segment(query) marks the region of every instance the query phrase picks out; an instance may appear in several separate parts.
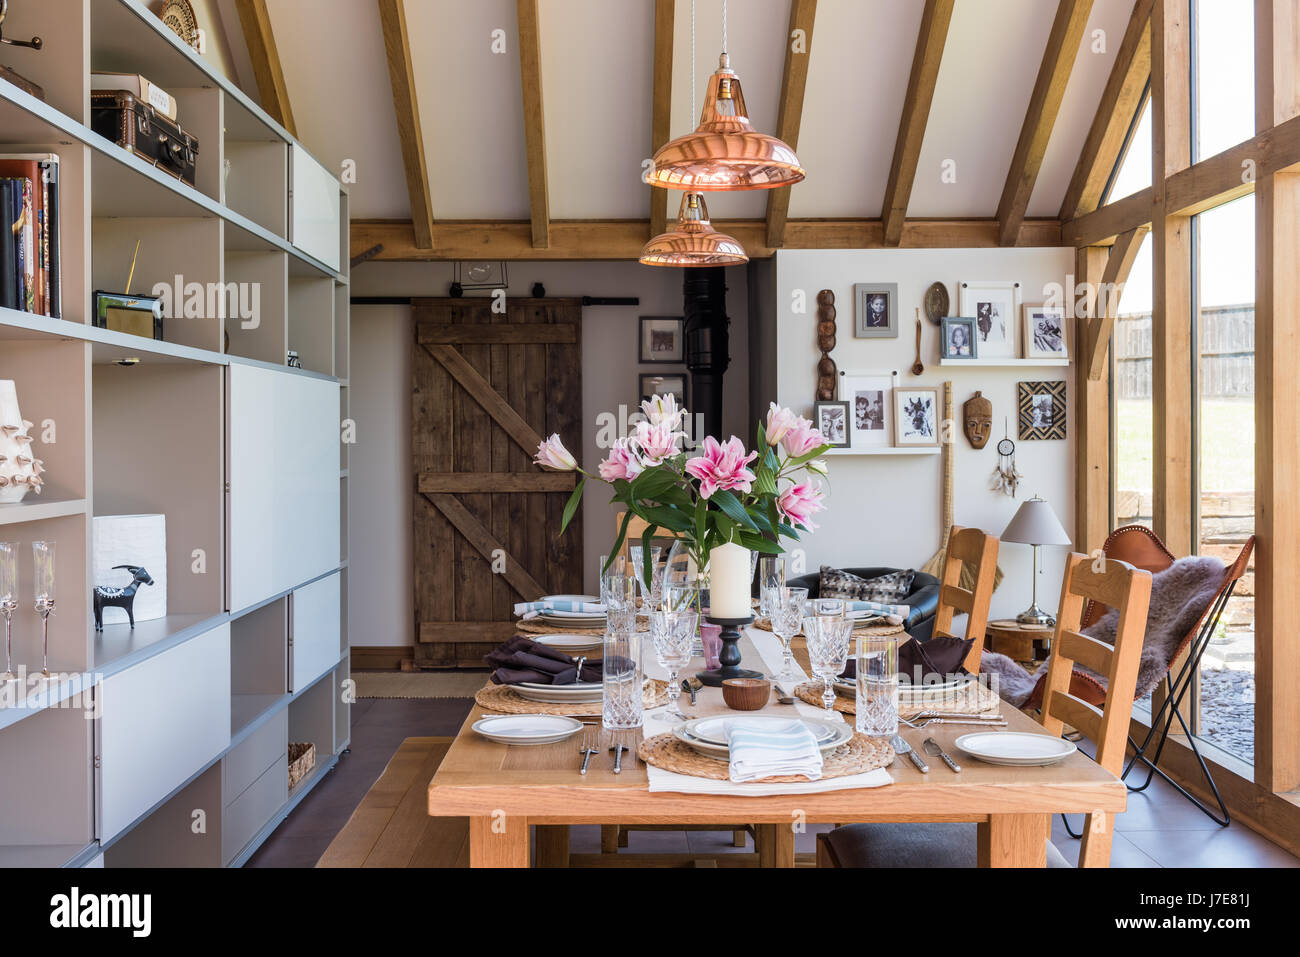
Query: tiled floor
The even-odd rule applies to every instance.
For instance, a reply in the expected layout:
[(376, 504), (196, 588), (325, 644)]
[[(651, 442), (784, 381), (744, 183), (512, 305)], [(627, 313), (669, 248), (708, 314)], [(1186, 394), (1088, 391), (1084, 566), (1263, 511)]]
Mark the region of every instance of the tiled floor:
[[(352, 749), (279, 827), (247, 864), (253, 867), (310, 867), (314, 864), (385, 767), (402, 740), (410, 736), (455, 735), (471, 706), (469, 699), (360, 699), (353, 707)], [(1300, 860), (1239, 823), (1221, 830), (1169, 786), (1157, 779), (1145, 793), (1129, 795), (1129, 810), (1118, 818), (1112, 848), (1113, 867), (1298, 867)], [(730, 832), (635, 832), (630, 835), (628, 852), (732, 853)], [(574, 827), (571, 833), (571, 850), (576, 853), (599, 853), (599, 827)], [(1068, 837), (1058, 816), (1053, 819), (1053, 841), (1071, 863), (1077, 860), (1080, 843)], [(797, 852), (813, 852), (818, 828), (814, 827), (796, 839)], [(1071, 819), (1077, 831), (1082, 818)]]

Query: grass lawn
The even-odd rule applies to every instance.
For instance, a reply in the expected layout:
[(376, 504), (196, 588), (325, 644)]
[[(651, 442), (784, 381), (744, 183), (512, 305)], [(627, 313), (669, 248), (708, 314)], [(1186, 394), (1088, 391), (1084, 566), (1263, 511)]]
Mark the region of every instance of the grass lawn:
[[(1251, 398), (1202, 399), (1201, 406), (1201, 442), (1200, 461), (1202, 489), (1214, 491), (1246, 491), (1254, 489), (1254, 404)], [(1116, 408), (1118, 489), (1149, 491), (1152, 487), (1152, 403), (1148, 400), (1119, 400)]]

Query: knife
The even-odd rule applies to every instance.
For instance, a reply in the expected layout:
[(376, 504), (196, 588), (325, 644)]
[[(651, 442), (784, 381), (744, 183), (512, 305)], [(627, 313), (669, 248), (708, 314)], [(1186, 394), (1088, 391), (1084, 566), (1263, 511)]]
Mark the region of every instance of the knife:
[(921, 773), (928, 773), (929, 767), (912, 748), (900, 735), (896, 734), (892, 738), (891, 743), (896, 753), (901, 755), (905, 754), (910, 758), (912, 762)]

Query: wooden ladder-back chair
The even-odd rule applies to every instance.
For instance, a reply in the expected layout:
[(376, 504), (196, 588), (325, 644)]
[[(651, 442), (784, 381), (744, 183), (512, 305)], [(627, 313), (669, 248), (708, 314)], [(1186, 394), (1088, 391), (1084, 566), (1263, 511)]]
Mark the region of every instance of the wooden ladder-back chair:
[[(933, 637), (958, 637), (951, 630), (956, 613), (967, 614), (966, 637), (974, 641), (963, 665), (970, 674), (978, 674), (988, 620), (989, 609), (997, 571), (998, 538), (979, 529), (954, 527), (949, 538), (940, 578), (939, 606), (934, 619)], [(961, 585), (964, 564), (970, 564), (973, 575), (973, 586), (969, 590)]]
[[(1097, 745), (1095, 761), (1118, 777), (1122, 767), (1151, 589), (1151, 574), (1116, 560), (1105, 560), (1102, 569), (1094, 568), (1094, 559), (1075, 553), (1067, 560), (1047, 680), (1042, 725), (1054, 735), (1060, 735), (1066, 722), (1088, 735)], [(879, 866), (937, 867), (972, 866), (978, 858), (976, 825), (946, 824), (854, 824), (818, 836), (817, 866), (840, 867)], [(1089, 814), (1079, 861), (1082, 867), (1108, 867), (1113, 823), (1103, 812)], [(1103, 601), (1121, 610), (1115, 646), (1078, 634), (1087, 600)], [(1118, 691), (1100, 708), (1070, 694), (1070, 678), (1076, 663), (1107, 677), (1110, 686)], [(1049, 840), (1047, 852), (1048, 866), (1069, 866)]]
[[(1075, 553), (1068, 558), (1043, 700), (1042, 725), (1058, 737), (1067, 723), (1089, 737), (1096, 744), (1095, 761), (1118, 777), (1123, 767), (1151, 591), (1151, 573), (1115, 559), (1094, 559)], [(1080, 861), (1081, 867), (1108, 866), (1113, 825), (1104, 813), (1086, 814)], [(1086, 602), (1098, 602), (1118, 610), (1119, 616), (1114, 646), (1081, 634)], [(1076, 663), (1106, 677), (1109, 693), (1102, 709), (1071, 694), (1071, 677)]]
[[(1141, 784), (1128, 786), (1132, 792), (1144, 791), (1157, 774), (1218, 824), (1225, 827), (1230, 824), (1230, 815), (1211, 773), (1182, 714), (1182, 703), (1195, 686), (1202, 658), (1221, 622), (1223, 615), (1237, 585), (1248, 570), (1255, 540), (1251, 535), (1226, 571), (1218, 590), (1195, 625), (1184, 635), (1171, 659), (1169, 669), (1164, 678), (1165, 693), (1161, 702), (1153, 711), (1149, 729), (1141, 743), (1129, 740), (1135, 752), (1123, 774), (1125, 780), (1139, 761), (1147, 767), (1147, 775)], [(1121, 560), (1155, 574), (1166, 570), (1177, 560), (1156, 534), (1146, 526), (1128, 525), (1118, 529), (1107, 538), (1102, 550), (1107, 557)], [(1218, 806), (1219, 814), (1157, 766), (1175, 720), (1179, 724)], [(1083, 623), (1085, 627), (1096, 622), (1109, 609), (1105, 601), (1091, 601), (1085, 609)]]

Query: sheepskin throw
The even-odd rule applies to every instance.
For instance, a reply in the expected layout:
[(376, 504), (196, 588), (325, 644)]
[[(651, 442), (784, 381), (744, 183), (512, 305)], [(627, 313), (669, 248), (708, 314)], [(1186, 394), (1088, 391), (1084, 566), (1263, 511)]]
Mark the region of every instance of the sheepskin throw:
[[(1194, 556), (1177, 560), (1167, 569), (1154, 575), (1144, 643), (1141, 653), (1135, 698), (1139, 699), (1149, 694), (1164, 677), (1182, 641), (1205, 614), (1223, 582), (1226, 565), (1215, 557)], [(1019, 708), (1029, 699), (1039, 682), (1045, 679), (1050, 662), (1044, 662), (1032, 675), (1010, 659), (997, 653), (985, 652), (981, 660), (981, 672), (997, 676), (999, 695)], [(1114, 645), (1118, 622), (1118, 612), (1112, 609), (1081, 634)], [(1104, 687), (1108, 679), (1076, 664), (1075, 670), (1093, 677)]]

